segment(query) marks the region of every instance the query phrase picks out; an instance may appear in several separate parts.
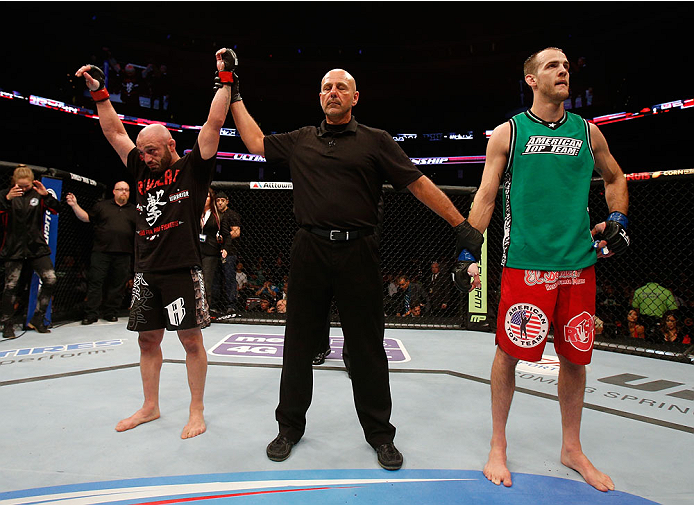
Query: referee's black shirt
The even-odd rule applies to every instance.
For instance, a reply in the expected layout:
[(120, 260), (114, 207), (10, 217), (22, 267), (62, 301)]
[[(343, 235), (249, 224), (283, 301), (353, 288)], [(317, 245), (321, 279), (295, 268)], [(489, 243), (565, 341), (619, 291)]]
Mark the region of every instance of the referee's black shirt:
[(310, 126), (287, 133), (266, 136), (264, 140), (265, 156), (268, 163), (281, 163), (289, 166), (293, 183), (294, 211), (298, 225), (330, 229), (351, 230), (378, 226), (378, 204), (384, 182), (388, 181), (399, 190), (420, 178), (422, 174), (387, 132), (360, 124), (353, 117), (349, 123), (342, 125), (330, 125), (324, 120), (320, 127)]

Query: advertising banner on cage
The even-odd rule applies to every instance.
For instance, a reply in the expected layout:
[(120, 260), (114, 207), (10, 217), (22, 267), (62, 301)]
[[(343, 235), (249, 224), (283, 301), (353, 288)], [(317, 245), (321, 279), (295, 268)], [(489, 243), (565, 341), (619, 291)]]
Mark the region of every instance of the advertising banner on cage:
[(487, 290), (488, 286), (487, 263), (487, 231), (483, 232), (484, 241), (482, 246), (480, 262), (478, 263), (480, 275), (481, 286), (471, 291), (468, 296), (468, 316), (467, 327), (474, 330), (477, 325), (485, 325), (487, 322)]
[[(43, 230), (45, 238), (51, 251), (50, 258), (55, 268), (58, 230), (58, 214), (53, 214), (45, 211), (44, 216), (44, 225)], [(31, 281), (27, 312), (26, 325), (34, 315), (39, 290), (41, 283), (39, 276), (34, 272)], [(62, 180), (48, 177), (42, 177), (41, 181), (44, 185), (50, 194), (60, 201), (62, 189)], [(52, 303), (49, 302), (45, 316), (47, 323), (51, 322), (51, 309)]]

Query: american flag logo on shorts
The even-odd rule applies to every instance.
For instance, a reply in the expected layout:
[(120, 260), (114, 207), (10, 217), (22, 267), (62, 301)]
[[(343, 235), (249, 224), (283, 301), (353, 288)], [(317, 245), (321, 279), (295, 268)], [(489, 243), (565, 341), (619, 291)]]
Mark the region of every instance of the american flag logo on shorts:
[(506, 330), (509, 337), (515, 344), (521, 347), (533, 347), (539, 344), (543, 340), (547, 333), (548, 327), (548, 320), (544, 313), (536, 306), (529, 304), (516, 304), (509, 308), (506, 315)]

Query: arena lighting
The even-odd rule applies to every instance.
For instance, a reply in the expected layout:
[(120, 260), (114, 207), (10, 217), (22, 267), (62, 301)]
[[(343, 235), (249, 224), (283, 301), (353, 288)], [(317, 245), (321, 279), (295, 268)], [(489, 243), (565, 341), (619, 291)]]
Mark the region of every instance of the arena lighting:
[[(441, 157), (415, 158), (409, 158), (416, 165), (445, 165), (462, 164), (485, 163), (485, 155), (479, 156), (463, 156)], [(266, 160), (263, 156), (249, 153), (223, 152), (219, 151), (217, 154), (217, 160), (245, 161), (254, 162), (265, 162)], [(186, 149), (183, 154), (187, 154), (192, 150)]]
[[(621, 112), (596, 117), (587, 121), (599, 125), (609, 124), (669, 112), (676, 109), (682, 110), (694, 107), (694, 98), (660, 103), (633, 113)], [(16, 91), (8, 92), (0, 89), (0, 98), (28, 101), (32, 105), (91, 118), (99, 119), (93, 110), (77, 106), (66, 104), (60, 101), (33, 95), (27, 97)], [(182, 125), (118, 114), (119, 118), (126, 124), (145, 126), (152, 124), (160, 124), (172, 131), (181, 132), (185, 130), (199, 130), (203, 126)], [(474, 138), (472, 132), (464, 134), (453, 133), (399, 134), (393, 137), (397, 141), (403, 141), (409, 139), (421, 138), (432, 141), (439, 141), (444, 139), (453, 140), (465, 140)], [(236, 137), (240, 136), (235, 128), (222, 128), (221, 135)], [(483, 135), (488, 139), (491, 135), (492, 130), (486, 130)]]

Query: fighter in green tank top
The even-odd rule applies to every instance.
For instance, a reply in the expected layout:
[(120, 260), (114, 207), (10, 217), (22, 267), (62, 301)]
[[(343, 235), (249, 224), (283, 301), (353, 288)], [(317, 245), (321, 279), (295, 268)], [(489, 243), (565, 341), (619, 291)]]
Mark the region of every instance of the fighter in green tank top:
[(510, 119), (511, 133), (509, 156), (503, 179), (504, 233), (502, 265), (513, 268), (557, 271), (581, 269), (595, 264), (598, 259), (593, 247), (588, 210), (588, 197), (594, 162), (588, 123), (578, 115), (565, 112), (563, 118), (555, 123), (547, 123), (528, 110)]

